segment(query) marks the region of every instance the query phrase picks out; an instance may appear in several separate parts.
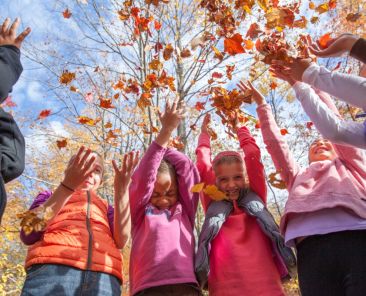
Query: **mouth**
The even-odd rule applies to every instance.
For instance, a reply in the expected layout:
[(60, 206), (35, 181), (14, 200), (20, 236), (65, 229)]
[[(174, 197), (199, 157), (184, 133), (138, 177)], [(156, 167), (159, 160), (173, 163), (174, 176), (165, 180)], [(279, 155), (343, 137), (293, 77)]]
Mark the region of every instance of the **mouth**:
[(318, 147), (314, 149), (314, 153), (318, 154), (326, 152), (328, 152), (328, 149), (326, 147), (322, 146)]

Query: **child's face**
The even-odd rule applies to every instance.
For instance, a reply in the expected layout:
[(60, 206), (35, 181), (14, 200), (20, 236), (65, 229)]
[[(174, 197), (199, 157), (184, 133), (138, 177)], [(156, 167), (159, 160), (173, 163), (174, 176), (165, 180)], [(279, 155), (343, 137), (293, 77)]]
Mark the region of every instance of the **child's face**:
[(168, 173), (158, 173), (156, 181), (154, 185), (154, 190), (150, 199), (151, 204), (157, 208), (161, 210), (168, 209), (174, 205), (175, 205), (178, 199), (178, 194), (177, 183), (175, 177), (173, 177)]
[(216, 181), (216, 185), (218, 189), (224, 192), (230, 200), (237, 200), (239, 197), (240, 189), (244, 188), (246, 187), (245, 176), (245, 170), (243, 164), (240, 162), (233, 162), (229, 163), (224, 163), (217, 165), (215, 169)]
[(321, 138), (316, 140), (311, 144), (309, 151), (309, 159), (310, 163), (318, 161), (327, 160), (333, 160), (337, 156), (335, 150), (334, 152), (333, 146), (330, 141)]
[(103, 165), (102, 161), (98, 155), (94, 153), (90, 153), (89, 160), (92, 156), (96, 156), (96, 160), (94, 164), (94, 167), (92, 172), (89, 176), (78, 189), (83, 190), (90, 190), (95, 191), (98, 189), (102, 182), (103, 172)]

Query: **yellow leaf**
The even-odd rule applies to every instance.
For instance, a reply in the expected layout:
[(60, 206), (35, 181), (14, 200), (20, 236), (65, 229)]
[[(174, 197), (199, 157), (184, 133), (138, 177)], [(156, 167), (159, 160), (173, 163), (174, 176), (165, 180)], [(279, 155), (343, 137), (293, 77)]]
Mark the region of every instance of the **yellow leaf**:
[(204, 188), (203, 192), (209, 196), (212, 199), (216, 201), (218, 201), (222, 200), (227, 199), (227, 198), (224, 192), (220, 191), (215, 185), (209, 185)]
[(199, 193), (203, 190), (205, 183), (199, 183), (197, 184), (196, 184), (191, 188), (191, 192), (194, 193)]

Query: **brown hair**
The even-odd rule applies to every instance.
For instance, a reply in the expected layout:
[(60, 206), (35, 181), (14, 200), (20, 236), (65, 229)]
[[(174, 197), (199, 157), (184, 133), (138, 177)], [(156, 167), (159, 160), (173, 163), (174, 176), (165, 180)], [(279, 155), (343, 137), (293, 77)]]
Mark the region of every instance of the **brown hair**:
[(163, 159), (161, 162), (157, 171), (158, 174), (162, 174), (166, 173), (170, 174), (170, 176), (176, 179), (176, 173), (175, 169), (172, 164), (167, 161), (168, 160)]
[(224, 164), (238, 163), (242, 163), (243, 165), (243, 161), (241, 157), (233, 155), (226, 155), (221, 157), (216, 161), (214, 162), (213, 167), (214, 171), (216, 170), (217, 166), (226, 163)]

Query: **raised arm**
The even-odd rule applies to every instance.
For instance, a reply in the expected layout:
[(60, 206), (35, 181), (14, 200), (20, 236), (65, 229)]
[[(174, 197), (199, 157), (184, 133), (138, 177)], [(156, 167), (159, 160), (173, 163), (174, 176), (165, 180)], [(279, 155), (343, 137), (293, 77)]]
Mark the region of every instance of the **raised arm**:
[(267, 150), (270, 154), (277, 171), (280, 173), (282, 179), (286, 184), (288, 190), (291, 188), (294, 177), (299, 172), (299, 167), (290, 151), (287, 143), (283, 136), (282, 136), (273, 116), (270, 106), (266, 103), (264, 98), (254, 86), (249, 81), (249, 87), (242, 83), (238, 86), (244, 90), (250, 87), (253, 92), (253, 98), (257, 105), (257, 111), (260, 123), (263, 139)]
[[(208, 113), (204, 118), (201, 129), (201, 133), (199, 137), (197, 146), (196, 150), (197, 168), (202, 182), (208, 185), (212, 185), (215, 184), (215, 175), (213, 171), (211, 159), (211, 155), (210, 136), (208, 130), (208, 125), (210, 121), (210, 116)], [(206, 195), (202, 193), (201, 198), (202, 205), (205, 211), (208, 207), (212, 199)]]
[(22, 71), (22, 66), (20, 62), (20, 48), (21, 44), (26, 36), (30, 33), (30, 28), (28, 28), (18, 36), (16, 34), (17, 29), (19, 25), (20, 20), (16, 19), (12, 25), (10, 25), (10, 19), (6, 18), (0, 29), (0, 103), (2, 103), (7, 97), (13, 86), (18, 79)]
[(180, 152), (172, 149), (168, 149), (165, 154), (164, 157), (168, 162), (172, 164), (175, 169), (177, 176), (179, 192), (179, 200), (182, 205), (183, 209), (186, 213), (191, 221), (192, 227), (194, 227), (195, 216), (197, 208), (198, 203), (199, 195), (198, 193), (191, 193), (191, 188), (196, 184), (200, 182), (200, 179), (198, 171), (194, 164), (187, 156)]
[(132, 224), (140, 223), (143, 219), (145, 208), (149, 201), (153, 192), (159, 166), (166, 152), (170, 137), (173, 131), (177, 128), (180, 123), (182, 118), (184, 118), (184, 108), (178, 105), (179, 98), (176, 98), (174, 102), (171, 104), (167, 101), (164, 115), (159, 112), (159, 116), (162, 126), (162, 127), (155, 141), (150, 146), (141, 160), (137, 168), (132, 177), (132, 182), (130, 188), (130, 204)]
[(245, 155), (244, 159), (249, 180), (251, 190), (255, 192), (262, 199), (264, 203), (266, 203), (267, 197), (267, 193), (266, 178), (265, 174), (264, 167), (261, 161), (261, 154), (260, 149), (257, 145), (255, 140), (247, 127), (243, 126), (237, 130), (237, 134), (239, 139), (240, 145)]
[(114, 183), (114, 203), (113, 232), (113, 236), (117, 247), (121, 249), (125, 246), (129, 238), (131, 230), (131, 219), (130, 215), (129, 194), (129, 186), (131, 182), (131, 176), (133, 171), (137, 165), (139, 156), (139, 152), (131, 152), (124, 155), (123, 159), (122, 166), (119, 168), (114, 160), (112, 162), (115, 174)]
[(338, 114), (338, 111), (328, 94), (322, 93), (317, 94), (309, 85), (299, 82), (297, 82), (293, 87), (295, 91), (297, 98), (300, 102), (304, 110), (315, 125), (316, 127), (323, 136), (325, 138), (336, 144), (355, 146), (361, 148), (366, 149), (366, 138), (364, 124), (351, 121), (342, 120)]

